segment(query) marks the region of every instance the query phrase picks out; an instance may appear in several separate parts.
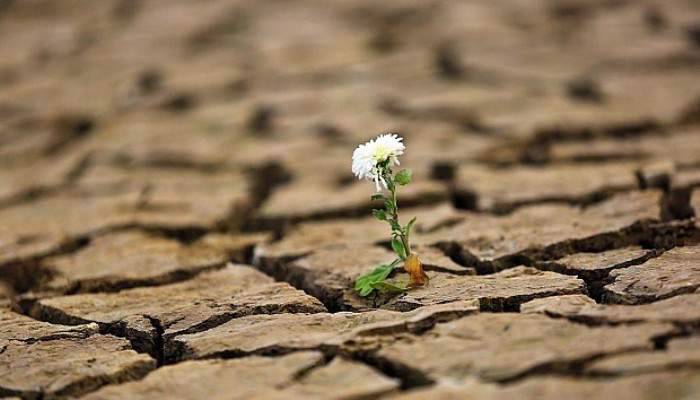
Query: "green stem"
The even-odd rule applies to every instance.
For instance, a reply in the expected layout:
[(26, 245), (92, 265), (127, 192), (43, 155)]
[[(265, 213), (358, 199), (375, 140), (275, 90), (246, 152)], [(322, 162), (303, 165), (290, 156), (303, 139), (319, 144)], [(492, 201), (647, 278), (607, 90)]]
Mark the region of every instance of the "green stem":
[[(387, 167), (384, 174), (384, 178), (391, 193), (392, 210), (391, 215), (394, 222), (400, 227), (401, 227), (400, 221), (399, 221), (397, 196), (396, 185), (393, 179), (391, 169)], [(407, 257), (411, 255), (411, 250), (409, 241), (408, 236), (409, 232), (404, 232), (402, 227), (398, 232), (398, 236), (400, 237), (406, 253)]]

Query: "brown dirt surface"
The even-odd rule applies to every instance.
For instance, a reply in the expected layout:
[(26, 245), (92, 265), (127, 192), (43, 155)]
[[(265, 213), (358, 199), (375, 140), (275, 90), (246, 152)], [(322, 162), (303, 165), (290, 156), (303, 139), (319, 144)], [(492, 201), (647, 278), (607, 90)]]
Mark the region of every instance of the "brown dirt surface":
[[(0, 398), (25, 399), (471, 399), (700, 399), (700, 129), (700, 4), (693, 0), (508, 0), (312, 1), (0, 0)], [(410, 242), (428, 277), (424, 286), (360, 296), (353, 288), (356, 278), (395, 259), (388, 225), (372, 217), (374, 186), (351, 175), (351, 155), (356, 146), (384, 132), (401, 134), (407, 147), (400, 166), (412, 169), (413, 182), (398, 189), (402, 223), (416, 217)], [(399, 267), (387, 279), (399, 288), (410, 283), (409, 274)]]

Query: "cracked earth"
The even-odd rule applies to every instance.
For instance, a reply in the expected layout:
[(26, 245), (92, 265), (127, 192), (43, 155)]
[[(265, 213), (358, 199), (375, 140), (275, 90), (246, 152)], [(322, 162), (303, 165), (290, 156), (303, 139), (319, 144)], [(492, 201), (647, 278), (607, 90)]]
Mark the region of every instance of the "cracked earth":
[[(18, 399), (509, 399), (700, 399), (700, 229), (694, 216), (700, 212), (700, 4), (693, 0), (378, 1), (156, 1), (0, 1), (0, 398)], [(403, 294), (360, 297), (351, 289), (354, 280), (377, 264), (393, 260), (387, 227), (370, 216), (372, 185), (352, 178), (349, 159), (356, 145), (384, 131), (401, 133), (408, 148), (401, 162), (414, 171), (414, 182), (400, 192), (403, 218), (418, 217), (413, 238), (431, 283)]]

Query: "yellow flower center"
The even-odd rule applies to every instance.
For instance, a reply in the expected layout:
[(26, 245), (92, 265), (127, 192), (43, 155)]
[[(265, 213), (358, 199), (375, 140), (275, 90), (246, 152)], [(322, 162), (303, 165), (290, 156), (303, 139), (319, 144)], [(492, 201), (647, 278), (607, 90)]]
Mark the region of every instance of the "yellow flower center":
[(374, 160), (378, 162), (384, 161), (391, 155), (391, 151), (385, 146), (380, 145), (376, 147), (373, 156)]

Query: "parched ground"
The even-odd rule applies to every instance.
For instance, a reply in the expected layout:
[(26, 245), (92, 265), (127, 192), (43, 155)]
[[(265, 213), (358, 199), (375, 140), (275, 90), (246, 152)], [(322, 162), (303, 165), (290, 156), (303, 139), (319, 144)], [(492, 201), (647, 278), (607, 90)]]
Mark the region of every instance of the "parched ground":
[[(175, 399), (692, 399), (700, 399), (700, 231), (694, 216), (700, 212), (700, 4), (695, 0), (514, 0), (314, 1), (4, 0), (0, 10), (0, 398)], [(391, 258), (387, 227), (370, 217), (372, 184), (353, 179), (349, 162), (354, 147), (380, 132), (400, 132), (408, 147), (402, 163), (414, 170), (414, 182), (399, 195), (403, 218), (418, 217), (414, 242), (425, 263), (431, 285), (399, 295), (359, 298), (351, 289), (354, 278)]]

